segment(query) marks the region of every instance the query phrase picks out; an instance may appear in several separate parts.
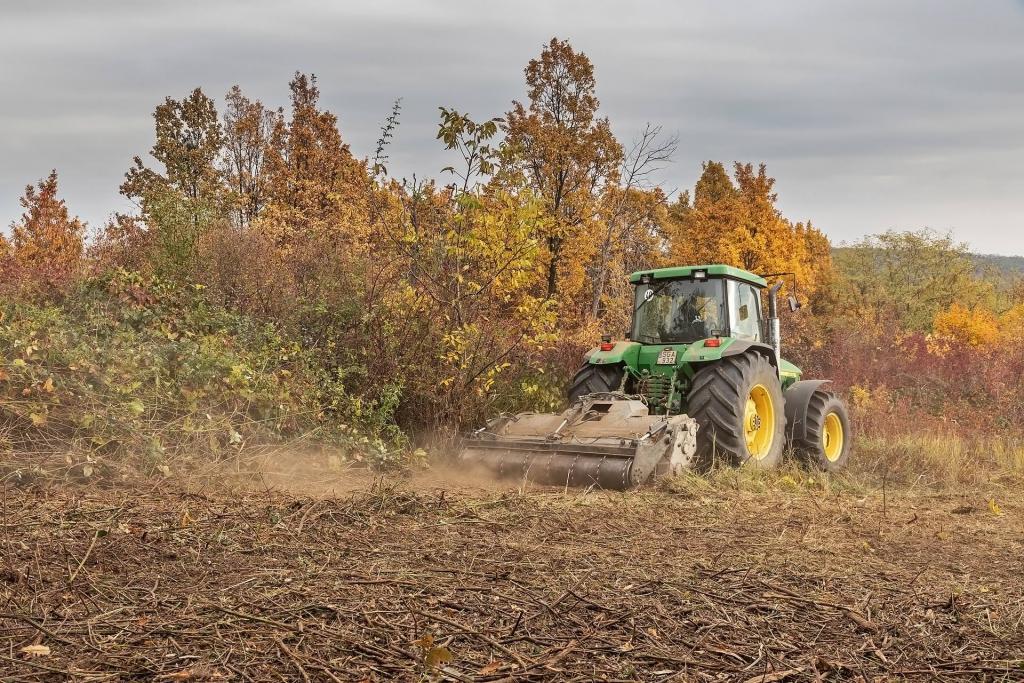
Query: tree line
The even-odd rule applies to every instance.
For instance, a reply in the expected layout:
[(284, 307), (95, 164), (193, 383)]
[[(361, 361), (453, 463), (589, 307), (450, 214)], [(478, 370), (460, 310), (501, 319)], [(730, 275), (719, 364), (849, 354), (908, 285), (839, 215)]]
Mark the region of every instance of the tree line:
[[(233, 87), (219, 104), (200, 88), (158, 104), (153, 112), (155, 144), (128, 167), (119, 191), (136, 207), (90, 233), (59, 197), (57, 172), (27, 188), (21, 200), (24, 212), (0, 243), (0, 277), (8, 300), (64, 301), (88, 281), (128, 272), (143, 284), (185, 288), (205, 302), (275, 326), (357, 400), (346, 407), (391, 405), (389, 417), (408, 430), (454, 430), (499, 409), (557, 407), (567, 375), (602, 333), (625, 330), (631, 310), (627, 273), (667, 265), (722, 262), (761, 273), (794, 272), (808, 312), (787, 322), (794, 354), (817, 371), (842, 370), (822, 349), (844, 348), (865, 319), (903, 339), (928, 338), (932, 354), (943, 354), (961, 342), (978, 349), (1018, 326), (1022, 288), (978, 274), (963, 246), (929, 231), (878, 235), (845, 249), (835, 263), (829, 239), (809, 220), (790, 220), (776, 206), (775, 182), (764, 163), (706, 161), (694, 187), (673, 197), (655, 182), (659, 171), (673, 161), (680, 141), (653, 124), (620, 142), (599, 105), (594, 66), (586, 55), (556, 37), (524, 69), (525, 96), (501, 115), (482, 118), (441, 106), (436, 141), (451, 153), (452, 163), (435, 178), (399, 179), (388, 173), (388, 151), (401, 124), (401, 103), (397, 100), (370, 158), (356, 158), (341, 133), (337, 116), (321, 106), (318, 78), (298, 72), (289, 83), (288, 107), (273, 108)], [(847, 387), (866, 380), (839, 372)]]

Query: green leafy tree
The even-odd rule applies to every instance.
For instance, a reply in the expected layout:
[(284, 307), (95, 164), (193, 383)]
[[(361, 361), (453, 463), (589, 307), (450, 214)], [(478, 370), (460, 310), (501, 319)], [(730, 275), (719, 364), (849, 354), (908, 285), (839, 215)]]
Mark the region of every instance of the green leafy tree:
[(951, 236), (925, 230), (901, 232), (892, 231), (868, 237), (837, 252), (836, 262), (840, 277), (835, 294), (838, 312), (848, 312), (851, 316), (876, 320), (885, 316), (895, 317), (906, 329), (918, 331), (929, 331), (937, 314), (948, 309), (955, 303), (965, 308), (973, 308), (979, 304), (988, 305), (993, 297), (993, 285), (975, 277), (975, 267), (965, 244), (955, 242)]
[(224, 139), (214, 102), (198, 88), (185, 98), (177, 101), (169, 97), (154, 112), (156, 141), (149, 154), (163, 167), (158, 170), (148, 168), (140, 157), (136, 157), (120, 188), (123, 195), (138, 202), (150, 239), (145, 241), (158, 251), (149, 255), (161, 274), (170, 277), (187, 277), (196, 259), (196, 248), (203, 233), (226, 214), (226, 190), (223, 176), (218, 166)]
[(497, 134), (503, 119), (495, 118), (479, 123), (475, 122), (468, 115), (440, 106), (441, 118), (437, 139), (443, 141), (447, 150), (456, 150), (462, 155), (462, 163), (458, 169), (453, 166), (444, 167), (443, 171), (453, 174), (460, 182), (459, 192), (464, 195), (494, 173), (498, 162), (498, 149), (492, 145), (491, 141)]

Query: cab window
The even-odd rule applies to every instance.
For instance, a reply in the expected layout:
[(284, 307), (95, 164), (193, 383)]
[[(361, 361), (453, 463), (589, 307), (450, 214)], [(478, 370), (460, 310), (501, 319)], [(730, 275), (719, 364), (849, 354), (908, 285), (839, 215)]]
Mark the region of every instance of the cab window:
[(728, 296), (729, 302), (731, 335), (736, 338), (751, 341), (761, 341), (760, 314), (760, 299), (758, 290), (751, 285), (730, 280), (728, 280)]
[(726, 329), (723, 282), (719, 278), (703, 281), (680, 280), (656, 281), (652, 283), (639, 285), (636, 289), (634, 317), (631, 339), (647, 344), (668, 343), (690, 343), (710, 337), (723, 334)]

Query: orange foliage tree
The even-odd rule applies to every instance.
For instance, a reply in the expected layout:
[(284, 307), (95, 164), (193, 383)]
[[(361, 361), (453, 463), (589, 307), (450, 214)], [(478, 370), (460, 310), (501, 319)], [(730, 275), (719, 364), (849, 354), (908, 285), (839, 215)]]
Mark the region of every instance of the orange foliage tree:
[(265, 162), (267, 175), (266, 204), (260, 223), (262, 228), (285, 250), (294, 247), (297, 241), (312, 238), (324, 238), (353, 247), (364, 246), (368, 233), (370, 189), (370, 176), (365, 162), (355, 159), (341, 137), (335, 115), (319, 108), (319, 92), (315, 76), (297, 73), (289, 85), (291, 92), (291, 117), (287, 122), (282, 116), (275, 119)]
[(11, 239), (0, 250), (6, 252), (9, 269), (14, 271), (14, 276), (22, 279), (27, 283), (53, 287), (64, 283), (77, 269), (82, 259), (85, 224), (78, 218), (70, 215), (63, 199), (58, 196), (58, 174), (54, 169), (47, 178), (40, 180), (36, 186), (28, 185), (20, 201), (24, 212), (20, 220), (11, 224)]
[(506, 116), (505, 164), (499, 178), (507, 187), (515, 187), (524, 182), (542, 201), (549, 219), (538, 236), (544, 248), (546, 265), (543, 292), (548, 297), (558, 296), (566, 302), (586, 301), (586, 264), (595, 256), (597, 231), (595, 223), (603, 190), (617, 183), (623, 154), (622, 148), (613, 135), (607, 118), (599, 118), (593, 66), (585, 54), (575, 51), (567, 41), (552, 39), (538, 58), (530, 61), (525, 70), (529, 104), (515, 102)]
[(735, 163), (732, 179), (721, 162), (709, 161), (704, 164), (703, 172), (694, 189), (692, 202), (688, 193), (684, 193), (670, 211), (670, 245), (667, 261), (672, 264), (723, 263), (758, 273), (794, 272), (804, 295), (811, 294), (828, 278), (831, 271), (830, 246), (826, 237), (809, 223), (792, 223), (781, 214), (775, 205), (774, 178), (768, 176), (764, 163), (755, 170), (751, 164)]

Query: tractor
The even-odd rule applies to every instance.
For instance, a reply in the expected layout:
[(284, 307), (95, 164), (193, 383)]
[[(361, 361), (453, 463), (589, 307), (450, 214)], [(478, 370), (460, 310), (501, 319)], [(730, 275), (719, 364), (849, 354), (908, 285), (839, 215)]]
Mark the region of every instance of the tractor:
[[(589, 353), (568, 388), (569, 407), (562, 413), (523, 413), (499, 416), (464, 438), (460, 457), (465, 463), (481, 465), (499, 477), (522, 477), (546, 484), (624, 489), (644, 483), (655, 477), (709, 468), (717, 463), (760, 468), (778, 466), (786, 451), (826, 471), (838, 471), (848, 462), (852, 440), (846, 405), (829, 387), (829, 380), (804, 380), (800, 369), (782, 358), (778, 305), (782, 279), (770, 286), (767, 278), (790, 274), (763, 276), (721, 264), (662, 268), (633, 273), (629, 279), (634, 288), (632, 324), (625, 340), (615, 341), (608, 335)], [(794, 312), (800, 306), (792, 295), (787, 302)]]

